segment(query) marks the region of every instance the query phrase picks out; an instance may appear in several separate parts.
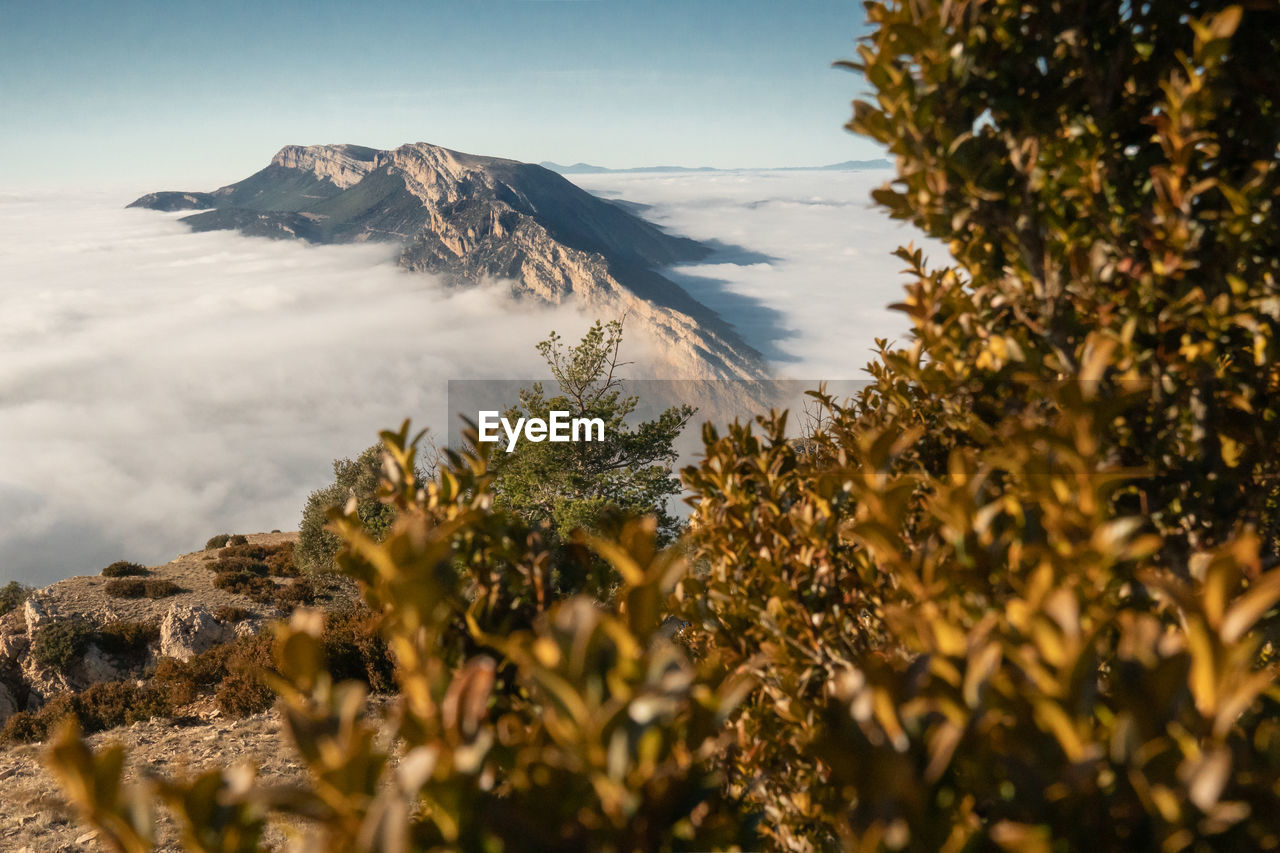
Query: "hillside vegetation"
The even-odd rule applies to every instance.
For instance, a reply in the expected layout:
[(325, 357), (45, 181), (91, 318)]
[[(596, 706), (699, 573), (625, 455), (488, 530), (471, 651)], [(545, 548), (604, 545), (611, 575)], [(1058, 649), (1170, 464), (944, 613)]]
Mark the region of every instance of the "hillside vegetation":
[[(340, 570), (357, 581), (395, 660), (396, 714), (364, 717), (361, 687), (326, 668), (323, 616), (303, 608), (275, 632), (272, 685), (309, 780), (285, 789), (262, 786), (234, 768), (121, 789), (121, 752), (89, 749), (70, 725), (52, 743), (49, 760), (85, 817), (119, 850), (150, 849), (142, 804), (162, 797), (198, 850), (252, 850), (269, 818), (295, 821), (311, 850), (656, 850), (660, 849), (1251, 850), (1280, 847), (1280, 726), (1276, 662), (1280, 461), (1280, 222), (1272, 206), (1279, 190), (1280, 12), (1273, 4), (872, 0), (871, 28), (853, 63), (873, 90), (849, 126), (890, 148), (898, 175), (875, 199), (951, 251), (943, 265), (903, 248), (912, 338), (900, 346), (881, 341), (869, 387), (854, 401), (827, 400), (824, 427), (803, 444), (785, 438), (782, 413), (704, 433), (706, 458), (683, 473), (695, 512), (683, 543), (661, 550), (654, 517), (572, 536), (571, 548), (501, 506), (488, 449), (446, 455), (434, 477), (419, 483), (409, 424), (383, 435), (387, 463), (379, 495), (396, 519), (375, 537), (355, 512), (331, 514)], [(691, 624), (673, 643), (669, 613)], [(577, 570), (603, 560), (610, 573)]]

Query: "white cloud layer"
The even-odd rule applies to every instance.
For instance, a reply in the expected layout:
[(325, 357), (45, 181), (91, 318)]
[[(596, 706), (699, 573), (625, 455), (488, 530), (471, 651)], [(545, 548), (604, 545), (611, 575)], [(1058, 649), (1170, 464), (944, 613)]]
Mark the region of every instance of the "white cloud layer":
[(870, 202), (870, 192), (891, 176), (890, 171), (768, 171), (574, 175), (574, 182), (599, 195), (650, 205), (643, 215), (676, 233), (702, 240), (714, 240), (748, 251), (744, 254), (727, 251), (707, 264), (682, 268), (680, 281), (694, 296), (715, 309), (770, 358), (780, 378), (811, 379), (860, 379), (876, 336), (903, 340), (909, 325), (904, 315), (886, 309), (903, 298), (902, 261), (890, 255), (894, 248), (914, 240), (921, 245), (920, 233), (891, 220)]
[[(534, 344), (554, 328), (571, 341), (589, 322), (577, 309), (514, 304), (498, 289), (449, 289), (428, 276), (403, 273), (394, 266), (392, 246), (315, 247), (221, 233), (193, 234), (172, 215), (119, 208), (127, 193), (0, 195), (0, 578), (43, 584), (124, 558), (153, 564), (199, 546), (213, 533), (296, 528), (305, 495), (329, 480), (332, 458), (355, 454), (408, 415), (442, 433), (447, 379), (543, 375)], [(912, 236), (869, 207), (867, 195), (885, 173), (768, 172), (573, 176), (586, 189), (652, 205), (644, 214), (676, 233), (738, 246), (706, 264), (678, 269), (680, 280), (772, 358), (781, 376), (808, 379), (857, 378), (874, 336), (902, 336), (906, 321), (883, 307), (901, 297), (900, 263), (888, 252)], [(643, 355), (644, 343), (628, 333), (629, 356)]]
[(173, 216), (120, 208), (120, 197), (0, 196), (0, 582), (13, 578), (40, 583), (97, 569), (116, 558), (155, 563), (200, 546), (212, 533), (296, 528), (305, 495), (329, 480), (333, 458), (354, 455), (407, 416), (442, 430), (448, 378), (543, 374), (534, 345), (552, 328), (571, 338), (588, 324), (575, 309), (515, 305), (498, 289), (449, 289), (428, 276), (403, 273), (391, 261), (391, 246), (317, 247), (217, 233), (193, 234)]

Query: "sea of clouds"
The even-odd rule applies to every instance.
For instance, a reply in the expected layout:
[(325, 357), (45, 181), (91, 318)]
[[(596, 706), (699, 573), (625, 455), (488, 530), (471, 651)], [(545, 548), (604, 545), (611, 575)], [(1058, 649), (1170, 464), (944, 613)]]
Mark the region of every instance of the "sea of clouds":
[[(533, 346), (553, 328), (572, 341), (591, 321), (573, 306), (549, 307), (512, 302), (502, 287), (451, 289), (430, 276), (404, 273), (394, 265), (394, 248), (385, 245), (320, 247), (219, 233), (193, 234), (174, 215), (121, 208), (136, 192), (0, 194), (0, 578), (39, 584), (96, 570), (117, 558), (156, 563), (201, 546), (212, 533), (296, 529), (305, 496), (328, 481), (333, 458), (353, 456), (407, 416), (443, 435), (447, 379), (531, 377), (545, 372)], [(781, 375), (802, 379), (855, 378), (875, 336), (901, 336), (905, 321), (883, 307), (901, 295), (900, 263), (887, 253), (911, 237), (868, 206), (867, 191), (885, 179), (884, 173), (766, 172), (574, 176), (588, 190), (650, 205), (643, 214), (675, 232), (727, 245), (710, 263), (674, 271), (693, 294), (719, 310), (770, 357)], [(630, 356), (646, 357), (646, 342), (629, 333)]]
[(575, 183), (601, 196), (649, 205), (641, 214), (674, 233), (724, 245), (724, 250), (704, 263), (675, 270), (673, 275), (691, 294), (720, 313), (769, 358), (779, 378), (840, 380), (861, 378), (876, 337), (902, 341), (909, 326), (903, 314), (886, 309), (903, 298), (902, 261), (891, 254), (895, 247), (921, 241), (919, 233), (890, 219), (870, 201), (870, 192), (891, 177), (891, 171), (747, 171), (573, 175)]

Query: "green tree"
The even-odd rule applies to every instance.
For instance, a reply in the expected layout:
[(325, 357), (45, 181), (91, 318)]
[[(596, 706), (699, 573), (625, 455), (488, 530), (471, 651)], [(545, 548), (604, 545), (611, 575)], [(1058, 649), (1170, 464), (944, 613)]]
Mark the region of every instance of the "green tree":
[(299, 569), (310, 574), (333, 571), (335, 557), (341, 541), (327, 527), (328, 513), (335, 508), (344, 507), (350, 499), (355, 498), (357, 513), (374, 535), (381, 536), (388, 530), (394, 519), (394, 508), (378, 499), (378, 491), (383, 463), (382, 446), (379, 442), (367, 448), (354, 459), (338, 459), (333, 462), (334, 482), (311, 493), (305, 503), (300, 524), (299, 540), (294, 552), (294, 559)]
[(551, 411), (568, 411), (572, 417), (599, 418), (604, 422), (604, 441), (519, 442), (511, 453), (497, 452), (492, 464), (498, 505), (524, 518), (531, 526), (547, 525), (556, 537), (564, 541), (575, 528), (600, 529), (605, 520), (655, 514), (662, 542), (672, 541), (680, 529), (680, 521), (668, 511), (667, 502), (680, 491), (679, 480), (671, 473), (677, 454), (673, 445), (695, 410), (690, 405), (671, 406), (654, 419), (631, 426), (626, 420), (635, 412), (639, 398), (624, 394), (619, 374), (623, 327), (621, 320), (603, 324), (597, 320), (576, 346), (566, 347), (556, 332), (538, 345), (560, 392), (550, 397), (540, 382), (521, 392), (519, 402), (504, 414), (513, 424), (516, 418), (548, 418)]
[(10, 611), (22, 605), (31, 592), (31, 588), (16, 581), (11, 581), (0, 588), (0, 616), (4, 615)]

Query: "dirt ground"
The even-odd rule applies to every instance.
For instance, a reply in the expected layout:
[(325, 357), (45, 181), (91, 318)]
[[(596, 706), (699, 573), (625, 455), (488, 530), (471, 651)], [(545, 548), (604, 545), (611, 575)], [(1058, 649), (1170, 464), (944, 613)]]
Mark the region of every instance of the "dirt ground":
[[(247, 760), (257, 764), (262, 781), (278, 784), (303, 780), (306, 771), (289, 746), (280, 739), (280, 717), (274, 710), (235, 721), (218, 717), (211, 701), (205, 699), (205, 707), (187, 709), (193, 713), (175, 720), (154, 719), (89, 736), (88, 741), (95, 748), (112, 743), (122, 743), (129, 751), (127, 779), (136, 779), (139, 773), (181, 777)], [(0, 850), (16, 853), (61, 853), (65, 851), (104, 851), (110, 849), (99, 843), (93, 830), (78, 821), (58, 793), (58, 786), (43, 763), (44, 743), (0, 747)], [(157, 850), (174, 851), (181, 849), (177, 826), (164, 808), (156, 808)], [(269, 848), (283, 848), (287, 837), (282, 826), (271, 827), (265, 840)]]
[[(157, 718), (95, 734), (87, 739), (95, 747), (121, 742), (129, 751), (127, 778), (132, 780), (143, 774), (181, 777), (246, 761), (259, 766), (259, 778), (268, 785), (302, 781), (306, 773), (289, 743), (281, 739), (280, 715), (275, 710), (237, 720), (223, 718), (209, 696), (184, 709), (173, 719)], [(0, 850), (4, 853), (51, 853), (107, 850), (90, 827), (80, 823), (58, 793), (58, 785), (43, 764), (44, 744), (0, 744)], [(103, 588), (109, 579), (97, 575), (67, 578), (32, 594), (44, 615), (54, 620), (74, 616), (99, 625), (118, 620), (159, 621), (174, 604), (200, 606), (213, 610), (223, 605), (239, 605), (268, 620), (278, 615), (273, 607), (213, 587), (214, 574), (207, 566), (219, 554), (217, 549), (184, 554), (166, 564), (150, 567), (150, 577), (171, 580), (184, 591), (158, 600), (107, 597)], [(157, 850), (182, 850), (177, 826), (164, 808), (156, 806)], [(264, 838), (269, 849), (283, 849), (293, 832), (283, 825), (272, 825)], [(297, 533), (267, 533), (248, 536), (251, 543), (272, 545), (297, 539)], [(20, 607), (0, 628), (24, 631)]]

